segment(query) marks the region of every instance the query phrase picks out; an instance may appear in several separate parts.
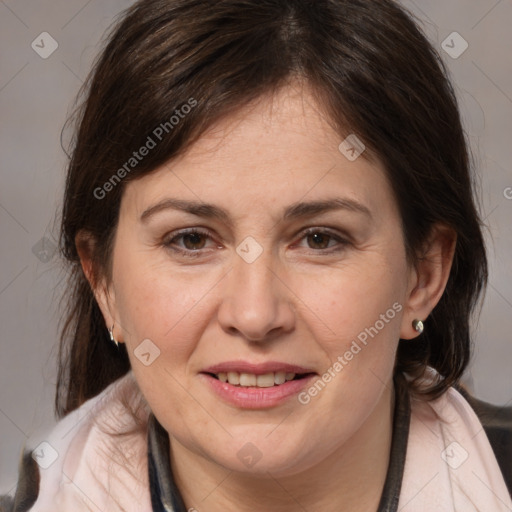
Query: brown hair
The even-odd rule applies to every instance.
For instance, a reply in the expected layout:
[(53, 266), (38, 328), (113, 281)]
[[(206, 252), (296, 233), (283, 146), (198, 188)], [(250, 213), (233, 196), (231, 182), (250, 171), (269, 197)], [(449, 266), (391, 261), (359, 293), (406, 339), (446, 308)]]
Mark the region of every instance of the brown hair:
[[(61, 229), (61, 251), (71, 266), (69, 293), (60, 347), (56, 411), (62, 417), (128, 371), (130, 366), (124, 344), (118, 351), (110, 341), (101, 313), (80, 265), (74, 238), (81, 229), (90, 233), (96, 243), (93, 256), (95, 275), (109, 277), (112, 240), (116, 228), (124, 185), (185, 151), (213, 123), (299, 77), (312, 87), (319, 107), (340, 134), (340, 141), (349, 133), (357, 133), (368, 149), (362, 156), (376, 155), (384, 164), (401, 213), (407, 253), (411, 262), (417, 261), (419, 249), (436, 222), (450, 226), (458, 234), (454, 262), (444, 295), (425, 323), (425, 332), (413, 342), (400, 341), (395, 369), (419, 378), (428, 364), (437, 370), (444, 379), (423, 393), (435, 397), (459, 379), (470, 359), (470, 316), (487, 279), (487, 262), (478, 213), (475, 206), (468, 151), (455, 96), (443, 63), (409, 13), (390, 0), (142, 0), (130, 7), (112, 29), (107, 43), (81, 92), (86, 95), (78, 114), (66, 184)], [(128, 168), (125, 164), (163, 122), (168, 129), (148, 155)], [(196, 105), (176, 123), (170, 121), (184, 105), (193, 101)]]

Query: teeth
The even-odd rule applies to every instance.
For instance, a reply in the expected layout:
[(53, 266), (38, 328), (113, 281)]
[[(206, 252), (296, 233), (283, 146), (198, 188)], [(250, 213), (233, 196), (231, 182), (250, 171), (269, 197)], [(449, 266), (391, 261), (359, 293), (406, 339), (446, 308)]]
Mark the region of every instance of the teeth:
[(227, 381), (231, 384), (235, 385), (239, 385), (240, 383), (240, 374), (236, 372), (228, 372), (227, 377)]
[(286, 380), (286, 373), (284, 372), (276, 372), (274, 375), (274, 383), (277, 385), (283, 384)]
[(239, 382), (240, 386), (246, 387), (249, 386), (256, 386), (257, 382), (257, 378), (256, 375), (252, 374), (245, 373), (241, 373), (239, 376)]
[(258, 387), (270, 387), (274, 386), (274, 373), (268, 373), (266, 374), (258, 375), (256, 379), (256, 383)]
[(271, 372), (260, 375), (256, 375), (247, 373), (229, 372), (223, 372), (216, 374), (219, 380), (224, 383), (228, 382), (232, 385), (244, 387), (249, 387), (249, 386), (265, 388), (283, 384), (287, 381), (293, 380), (296, 374), (295, 373), (279, 371), (280, 372)]

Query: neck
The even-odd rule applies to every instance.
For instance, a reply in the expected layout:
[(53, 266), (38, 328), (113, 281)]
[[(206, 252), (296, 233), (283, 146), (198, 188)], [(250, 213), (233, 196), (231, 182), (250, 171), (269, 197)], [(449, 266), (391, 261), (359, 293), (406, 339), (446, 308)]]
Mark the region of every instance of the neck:
[(303, 471), (290, 476), (275, 478), (269, 473), (257, 476), (245, 473), (236, 473), (211, 462), (190, 451), (171, 437), (171, 458), (174, 477), (188, 510), (204, 512), (250, 512), (263, 509), (267, 512), (287, 512), (299, 510), (321, 510), (325, 512), (360, 512), (377, 511), (378, 506), (386, 478), (390, 452), (393, 423), (394, 391), (391, 383), (385, 390), (379, 402), (368, 418), (355, 435), (319, 463)]

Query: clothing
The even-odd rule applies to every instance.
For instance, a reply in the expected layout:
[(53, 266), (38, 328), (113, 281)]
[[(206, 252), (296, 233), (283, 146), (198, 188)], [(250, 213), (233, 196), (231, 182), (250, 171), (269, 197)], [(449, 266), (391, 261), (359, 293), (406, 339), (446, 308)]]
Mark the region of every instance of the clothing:
[[(47, 469), (40, 468), (27, 449), (23, 457), (15, 503), (0, 505), (0, 512), (76, 512), (101, 510), (111, 512), (182, 512), (187, 510), (175, 485), (169, 459), (169, 439), (142, 396), (133, 375), (129, 373), (61, 420), (46, 439), (59, 456)], [(474, 399), (464, 392), (451, 388), (435, 401), (427, 402), (409, 396), (402, 377), (395, 380), (395, 403), (393, 436), (388, 472), (378, 512), (488, 512), (512, 511), (512, 503), (507, 484), (512, 488), (512, 410), (499, 408)], [(501, 471), (488, 439), (500, 450)], [(487, 434), (474, 411), (486, 422)], [(135, 410), (136, 422), (132, 417), (129, 410)], [(51, 459), (46, 448), (47, 463)]]

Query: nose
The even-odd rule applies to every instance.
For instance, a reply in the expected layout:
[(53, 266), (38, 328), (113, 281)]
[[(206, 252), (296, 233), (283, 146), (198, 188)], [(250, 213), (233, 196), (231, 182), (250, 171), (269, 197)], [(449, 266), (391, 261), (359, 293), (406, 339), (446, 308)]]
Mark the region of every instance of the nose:
[(222, 301), (218, 311), (218, 319), (222, 329), (230, 334), (236, 334), (252, 342), (261, 342), (268, 341), (293, 330), (295, 323), (295, 313), (293, 305), (293, 293), (285, 281), (286, 277), (278, 275), (278, 265), (272, 262), (272, 256), (270, 250), (266, 250), (254, 261), (249, 263), (235, 253), (233, 266), (225, 279)]

